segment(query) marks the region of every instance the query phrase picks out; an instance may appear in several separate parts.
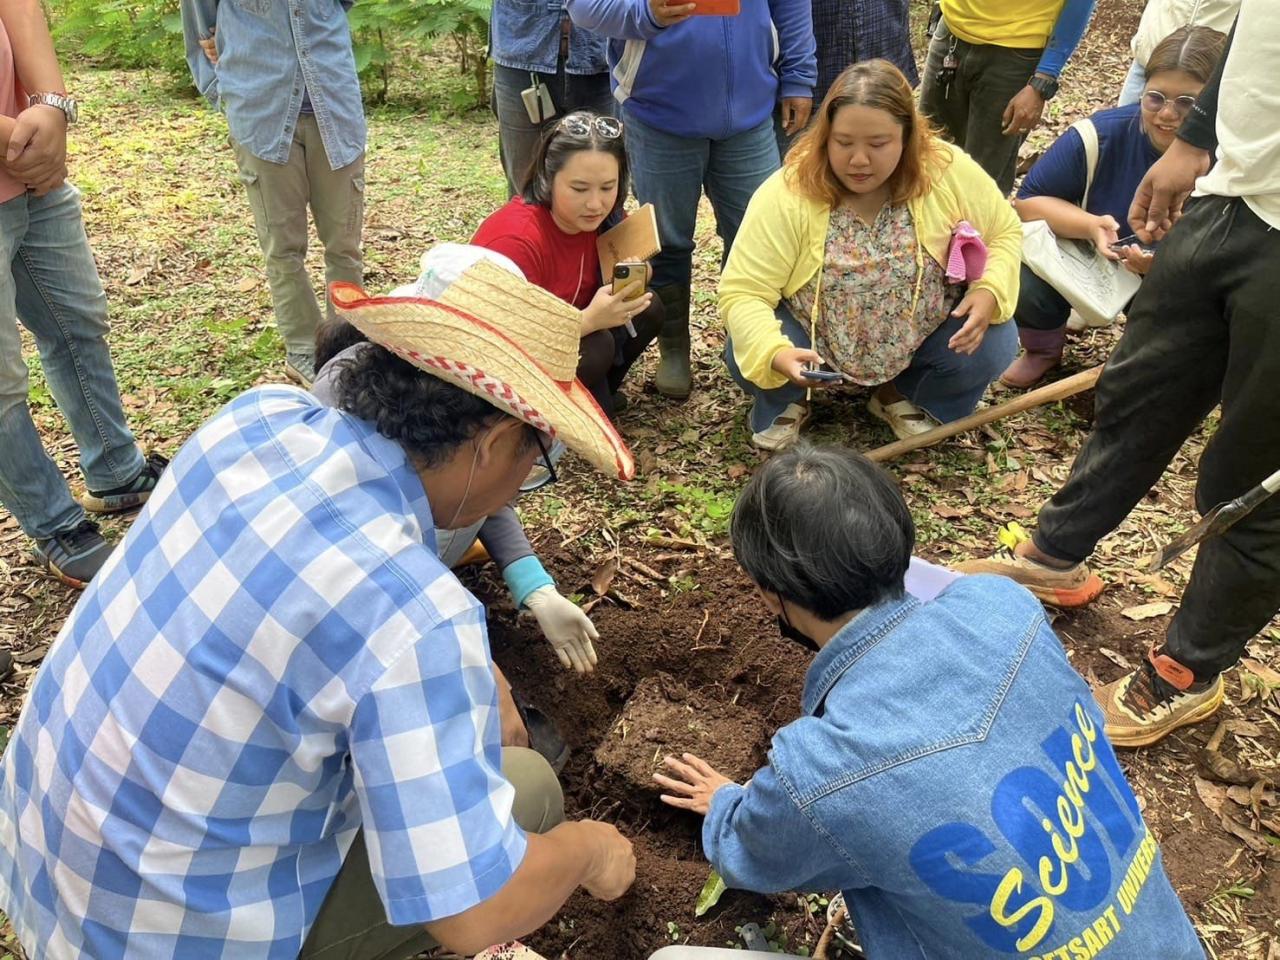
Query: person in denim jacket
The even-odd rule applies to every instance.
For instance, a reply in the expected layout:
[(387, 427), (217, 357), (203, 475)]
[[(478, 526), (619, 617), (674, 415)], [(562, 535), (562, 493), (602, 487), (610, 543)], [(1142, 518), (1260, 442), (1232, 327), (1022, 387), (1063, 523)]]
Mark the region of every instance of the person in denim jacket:
[(903, 591), (915, 528), (902, 496), (886, 473), (850, 450), (801, 444), (770, 460), (748, 483), (734, 509), (731, 532), (735, 555), (787, 636), (816, 652), (805, 682), (801, 716), (774, 735), (768, 763), (744, 785), (733, 784), (693, 754), (666, 758), (665, 802), (706, 815), (701, 837), (707, 857), (729, 886), (760, 892), (840, 889), (866, 955), (901, 960), (1014, 957), (1067, 960), (1101, 954), (1109, 960), (1203, 958), (1203, 950), (1162, 866), (1159, 849), (1103, 731), (1103, 716), (1032, 595), (1005, 577), (961, 577), (931, 601), (920, 602)]
[(365, 120), (346, 13), (355, 0), (180, 0), (187, 61), (197, 89), (211, 104), (224, 110), (241, 180), (245, 185), (264, 257), (277, 325), (286, 350), (285, 375), (306, 388), (314, 377), (314, 340), (321, 321), (321, 310), (304, 263), (308, 239), (307, 210), (309, 205), (324, 252), (326, 286), (333, 281), (362, 283), (361, 231), (363, 218)]
[[(544, 133), (554, 121), (576, 111), (587, 110), (600, 115), (615, 115), (615, 103), (610, 89), (605, 38), (571, 23), (562, 0), (494, 0), (490, 20), (490, 55), (494, 62), (493, 109), (499, 123), (499, 151), (510, 197), (518, 193)], [(544, 111), (541, 120), (533, 120), (522, 97), (522, 91), (535, 88), (545, 89), (551, 109)]]

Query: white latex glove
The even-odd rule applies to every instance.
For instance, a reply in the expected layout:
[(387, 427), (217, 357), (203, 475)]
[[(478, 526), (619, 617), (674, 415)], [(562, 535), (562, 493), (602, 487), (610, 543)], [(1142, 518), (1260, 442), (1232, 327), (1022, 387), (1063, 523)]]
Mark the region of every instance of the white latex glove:
[(559, 659), (566, 668), (571, 667), (579, 673), (592, 672), (598, 660), (592, 643), (599, 638), (598, 632), (585, 612), (578, 606), (560, 594), (553, 585), (546, 585), (531, 592), (524, 600), (524, 604), (535, 616), (544, 635), (554, 648)]

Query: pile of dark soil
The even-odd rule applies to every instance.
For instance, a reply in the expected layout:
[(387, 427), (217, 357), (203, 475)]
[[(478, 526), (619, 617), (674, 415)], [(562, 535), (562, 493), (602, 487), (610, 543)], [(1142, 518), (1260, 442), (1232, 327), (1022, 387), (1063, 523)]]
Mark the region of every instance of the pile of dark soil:
[[(677, 593), (630, 609), (604, 602), (590, 614), (600, 633), (597, 672), (581, 679), (563, 670), (533, 624), (498, 606), (490, 608), (490, 635), (496, 659), (518, 692), (553, 718), (574, 751), (562, 775), (568, 816), (609, 820), (634, 842), (638, 862), (636, 883), (629, 893), (613, 903), (601, 903), (580, 892), (569, 901), (558, 917), (525, 942), (548, 958), (579, 960), (641, 960), (672, 940), (719, 947), (739, 942), (733, 928), (745, 922), (774, 920), (796, 942), (822, 925), (791, 896), (763, 897), (731, 890), (707, 916), (694, 919), (694, 904), (709, 871), (700, 843), (701, 817), (662, 805), (651, 777), (665, 753), (695, 752), (730, 777), (743, 781), (763, 763), (769, 735), (796, 716), (808, 657), (795, 645), (783, 640), (750, 584), (731, 561), (701, 558), (696, 589)], [(583, 569), (582, 559), (541, 550), (549, 569)], [(502, 592), (481, 582), (476, 590), (496, 601)]]
[(679, 757), (684, 751), (715, 760), (717, 770), (735, 781), (744, 782), (761, 766), (768, 734), (764, 721), (753, 709), (711, 699), (693, 692), (668, 673), (660, 673), (641, 682), (594, 753), (595, 760), (609, 780), (639, 793), (658, 790), (652, 775), (662, 769), (662, 758), (667, 755)]

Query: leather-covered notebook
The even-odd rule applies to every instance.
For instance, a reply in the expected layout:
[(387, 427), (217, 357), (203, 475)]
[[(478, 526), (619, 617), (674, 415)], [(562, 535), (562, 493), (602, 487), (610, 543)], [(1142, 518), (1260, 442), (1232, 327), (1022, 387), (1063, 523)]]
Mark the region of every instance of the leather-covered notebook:
[(611, 278), (614, 265), (622, 261), (646, 261), (662, 251), (657, 227), (655, 210), (652, 204), (645, 204), (624, 220), (596, 238), (602, 278)]

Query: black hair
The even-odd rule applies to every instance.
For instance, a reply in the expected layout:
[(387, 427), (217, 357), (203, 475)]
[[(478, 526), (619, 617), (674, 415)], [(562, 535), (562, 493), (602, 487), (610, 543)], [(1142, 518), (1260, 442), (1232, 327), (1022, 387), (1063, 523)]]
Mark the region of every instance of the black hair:
[(802, 441), (766, 463), (750, 480), (735, 504), (729, 528), (735, 557), (746, 573), (762, 588), (828, 622), (890, 598), (901, 598), (915, 537), (914, 521), (900, 492), (890, 475), (861, 455), (840, 446), (818, 446)]
[[(342, 361), (334, 380), (335, 407), (374, 424), (380, 434), (400, 444), (419, 468), (432, 468), (448, 460), (456, 449), (502, 418), (506, 415), (487, 401), (422, 370), (379, 345), (373, 343)], [(350, 324), (339, 322), (325, 325), (317, 336), (316, 364), (319, 369), (342, 349), (367, 340), (366, 336)], [(521, 452), (537, 441), (531, 426), (523, 432)]]
[[(623, 136), (604, 138), (596, 128), (594, 122), (599, 116), (589, 111), (576, 111), (557, 122), (545, 133), (524, 176), (520, 191), (525, 202), (550, 208), (554, 179), (574, 154), (584, 151), (599, 151), (613, 156), (617, 160), (619, 170), (617, 196), (612, 214), (622, 209), (628, 192), (628, 164)], [(581, 122), (587, 130), (587, 134), (577, 134), (565, 129), (565, 124), (572, 120)]]
[(314, 353), (314, 368), (318, 372), (336, 355), (356, 344), (368, 341), (366, 335), (353, 325), (340, 319), (322, 323), (317, 332)]

